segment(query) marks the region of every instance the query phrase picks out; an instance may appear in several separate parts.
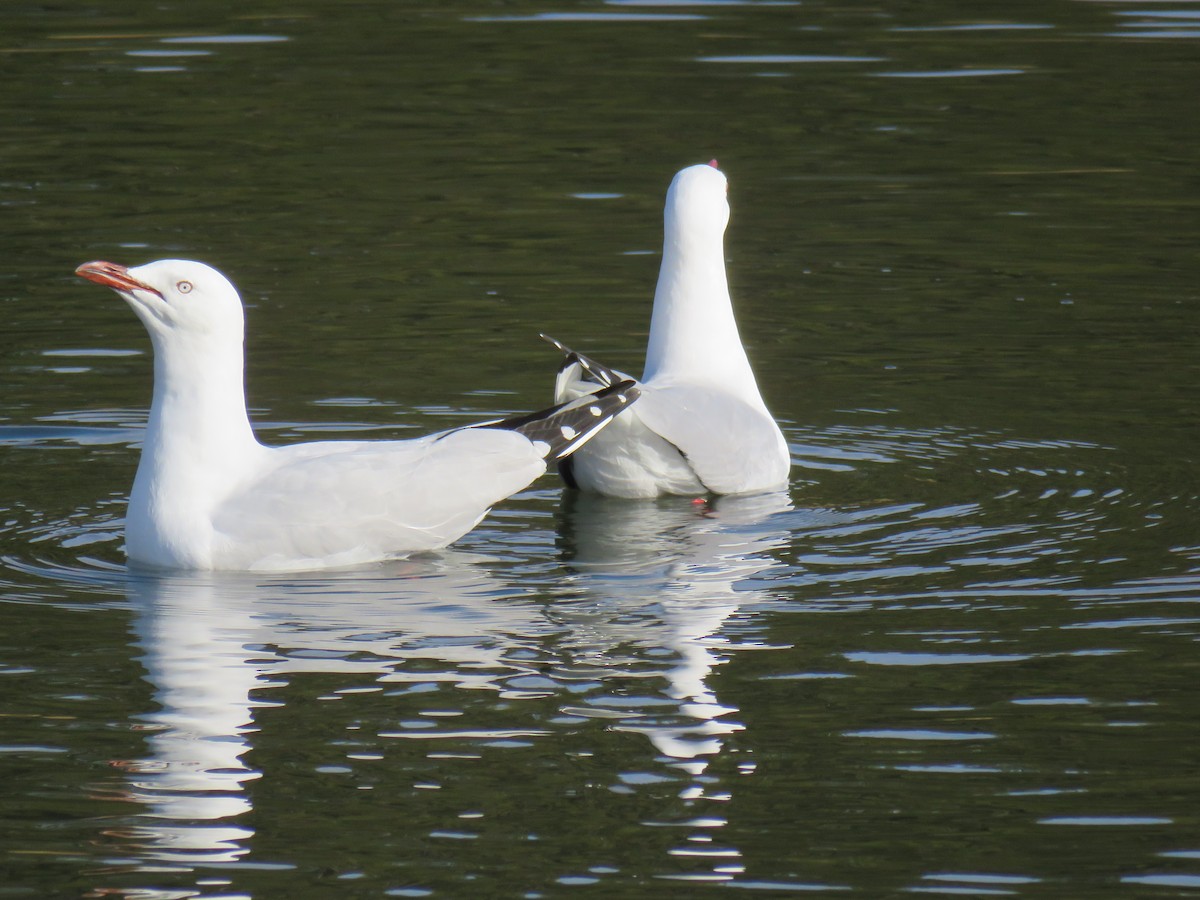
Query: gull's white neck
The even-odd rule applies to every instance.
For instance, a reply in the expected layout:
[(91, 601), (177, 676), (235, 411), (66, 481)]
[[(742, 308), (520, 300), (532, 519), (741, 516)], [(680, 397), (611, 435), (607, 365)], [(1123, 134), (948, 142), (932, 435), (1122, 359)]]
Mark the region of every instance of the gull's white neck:
[(245, 452), (244, 447), (257, 444), (246, 412), (243, 373), (242, 346), (230, 347), (202, 336), (171, 335), (171, 346), (158, 336), (154, 336), (154, 390), (144, 449), (169, 458), (169, 462), (205, 468), (225, 469), (224, 461)]
[(662, 380), (713, 383), (761, 404), (758, 389), (739, 336), (727, 284), (722, 235), (717, 229), (700, 230), (686, 228), (672, 215), (666, 221), (663, 255), (655, 297), (643, 381)]
[[(127, 522), (127, 545), (132, 555), (153, 563), (168, 554), (173, 561), (207, 543), (202, 523), (206, 523), (213, 505), (235, 488), (258, 462), (265, 449), (255, 439), (245, 408), (241, 341), (215, 341), (209, 335), (153, 334), (155, 376), (152, 402), (142, 453), (132, 491)], [(202, 567), (203, 557), (187, 561)]]

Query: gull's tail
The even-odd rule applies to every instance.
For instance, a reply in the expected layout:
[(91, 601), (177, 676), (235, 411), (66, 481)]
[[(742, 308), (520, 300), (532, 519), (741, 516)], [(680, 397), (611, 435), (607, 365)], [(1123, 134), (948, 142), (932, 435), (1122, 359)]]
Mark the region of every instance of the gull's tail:
[(581, 447), (637, 399), (640, 393), (632, 380), (625, 379), (613, 383), (601, 390), (539, 411), (472, 426), (512, 430), (519, 432), (535, 443), (547, 444), (546, 456), (562, 462)]

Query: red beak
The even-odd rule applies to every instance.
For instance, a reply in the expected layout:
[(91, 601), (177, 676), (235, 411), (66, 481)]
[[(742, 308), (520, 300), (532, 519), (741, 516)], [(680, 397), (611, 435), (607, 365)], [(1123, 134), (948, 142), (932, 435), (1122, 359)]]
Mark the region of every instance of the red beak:
[(81, 265), (75, 270), (76, 274), (88, 280), (111, 288), (118, 291), (129, 292), (136, 290), (145, 291), (161, 297), (160, 291), (130, 276), (127, 267), (115, 263), (104, 261), (93, 261)]

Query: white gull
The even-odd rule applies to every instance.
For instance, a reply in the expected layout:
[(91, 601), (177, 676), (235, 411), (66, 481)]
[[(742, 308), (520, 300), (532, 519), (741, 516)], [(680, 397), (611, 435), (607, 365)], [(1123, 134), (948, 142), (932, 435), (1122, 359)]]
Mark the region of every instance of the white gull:
[[(642, 394), (638, 404), (580, 452), (559, 464), (567, 484), (596, 493), (633, 498), (676, 495), (757, 493), (786, 487), (791, 460), (784, 436), (765, 405), (738, 333), (726, 279), (723, 238), (729, 215), (726, 178), (714, 161), (678, 171), (670, 186), (665, 204), (663, 254), (654, 302), (644, 373), (637, 385)], [(543, 335), (563, 352), (564, 360), (556, 381), (555, 398), (561, 402), (630, 378)]]
[(545, 472), (546, 458), (565, 460), (639, 395), (629, 382), (536, 413), (464, 427), (407, 441), (323, 441), (268, 448), (256, 439), (246, 411), (243, 375), (243, 309), (237, 290), (220, 272), (200, 262), (162, 259), (133, 269), (101, 260), (80, 265), (76, 274), (113, 289), (131, 306), (149, 332), (154, 350), (154, 388), (146, 435), (126, 517), (126, 552), (131, 562), (163, 569), (277, 571), (343, 567), (444, 547), (474, 527), (494, 504), (524, 488)]

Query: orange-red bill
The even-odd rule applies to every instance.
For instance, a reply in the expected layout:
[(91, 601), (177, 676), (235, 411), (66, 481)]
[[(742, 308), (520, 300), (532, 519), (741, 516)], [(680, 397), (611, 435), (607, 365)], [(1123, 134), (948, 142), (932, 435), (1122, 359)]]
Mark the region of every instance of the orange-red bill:
[(76, 274), (90, 281), (121, 291), (127, 291), (139, 290), (149, 292), (161, 297), (160, 291), (138, 280), (130, 275), (127, 267), (115, 263), (97, 260), (80, 265), (75, 271)]

